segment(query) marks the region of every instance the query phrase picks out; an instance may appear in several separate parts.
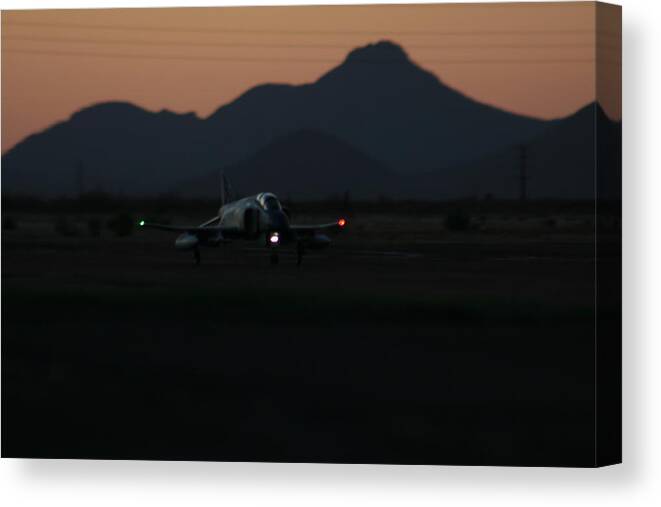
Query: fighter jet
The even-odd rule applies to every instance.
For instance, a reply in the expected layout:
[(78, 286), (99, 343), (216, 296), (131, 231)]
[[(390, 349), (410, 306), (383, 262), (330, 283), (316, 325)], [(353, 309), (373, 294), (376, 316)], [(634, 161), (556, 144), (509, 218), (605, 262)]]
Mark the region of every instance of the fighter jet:
[(229, 202), (229, 186), (224, 175), (221, 175), (221, 203), (217, 216), (197, 226), (177, 226), (139, 221), (139, 227), (151, 228), (180, 233), (175, 242), (175, 249), (192, 251), (196, 266), (201, 262), (200, 247), (217, 247), (232, 240), (244, 240), (255, 241), (269, 251), (271, 264), (279, 264), (279, 249), (286, 245), (295, 245), (297, 254), (297, 266), (301, 265), (306, 249), (317, 250), (327, 248), (331, 242), (329, 234), (338, 233), (346, 227), (347, 221), (344, 217), (330, 223), (314, 225), (294, 225), (290, 223), (288, 212), (273, 193), (265, 192)]

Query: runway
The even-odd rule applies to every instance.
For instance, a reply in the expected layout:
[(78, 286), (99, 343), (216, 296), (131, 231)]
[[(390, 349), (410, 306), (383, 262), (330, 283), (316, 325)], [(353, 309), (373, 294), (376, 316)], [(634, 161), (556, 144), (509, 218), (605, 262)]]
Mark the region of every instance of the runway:
[(592, 461), (593, 414), (585, 408), (593, 395), (593, 375), (584, 369), (594, 351), (593, 244), (576, 235), (447, 234), (430, 241), (413, 221), (409, 232), (352, 230), (338, 237), (328, 251), (311, 252), (297, 269), (293, 251), (284, 251), (279, 266), (270, 266), (267, 252), (247, 243), (203, 251), (202, 265), (194, 266), (190, 254), (174, 251), (172, 235), (151, 232), (119, 238), (110, 235), (63, 237), (52, 232), (44, 221), (24, 221), (18, 230), (3, 234), (2, 257), (3, 334), (3, 455), (132, 458), (314, 461), (320, 457), (341, 462), (410, 463), (465, 463), (540, 464), (552, 461), (582, 467)]

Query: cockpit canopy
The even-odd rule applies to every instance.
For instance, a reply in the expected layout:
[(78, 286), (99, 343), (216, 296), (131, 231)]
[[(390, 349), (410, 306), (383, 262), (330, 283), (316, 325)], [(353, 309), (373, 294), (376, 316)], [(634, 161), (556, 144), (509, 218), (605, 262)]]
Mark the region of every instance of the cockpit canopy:
[(278, 199), (274, 194), (270, 193), (261, 193), (257, 195), (257, 201), (262, 208), (267, 211), (273, 211), (282, 210), (281, 204)]

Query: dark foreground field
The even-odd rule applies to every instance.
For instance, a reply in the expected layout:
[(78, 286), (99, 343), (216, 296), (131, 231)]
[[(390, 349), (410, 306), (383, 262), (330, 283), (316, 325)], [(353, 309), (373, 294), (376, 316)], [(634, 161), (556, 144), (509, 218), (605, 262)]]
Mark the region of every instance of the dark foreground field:
[(363, 217), (352, 221), (350, 229), (328, 251), (310, 255), (298, 270), (293, 255), (285, 255), (278, 267), (269, 266), (267, 256), (249, 244), (203, 251), (203, 265), (194, 268), (191, 256), (174, 251), (172, 235), (143, 230), (121, 239), (104, 231), (100, 237), (57, 235), (48, 216), (19, 217), (19, 228), (2, 234), (2, 456), (100, 458), (592, 466), (595, 460), (594, 357), (594, 246), (589, 222), (559, 219), (550, 224), (494, 218), (492, 231), (443, 232), (440, 218)]

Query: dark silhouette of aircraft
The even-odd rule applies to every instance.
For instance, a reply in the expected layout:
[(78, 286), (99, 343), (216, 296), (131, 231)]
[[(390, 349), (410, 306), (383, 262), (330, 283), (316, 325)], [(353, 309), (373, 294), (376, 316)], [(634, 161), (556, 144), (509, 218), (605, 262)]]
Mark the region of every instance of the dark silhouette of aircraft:
[(294, 225), (290, 223), (288, 212), (273, 193), (265, 192), (229, 202), (229, 186), (224, 175), (221, 175), (221, 204), (218, 215), (197, 226), (173, 226), (164, 224), (148, 223), (143, 220), (139, 221), (139, 226), (181, 233), (175, 242), (175, 249), (192, 251), (196, 266), (201, 261), (200, 246), (217, 247), (234, 239), (257, 241), (270, 252), (270, 262), (276, 265), (279, 261), (279, 250), (283, 245), (295, 244), (297, 253), (297, 265), (301, 265), (306, 249), (318, 250), (326, 248), (332, 243), (328, 234), (337, 233), (347, 225), (346, 218), (341, 218), (334, 222), (314, 225)]

